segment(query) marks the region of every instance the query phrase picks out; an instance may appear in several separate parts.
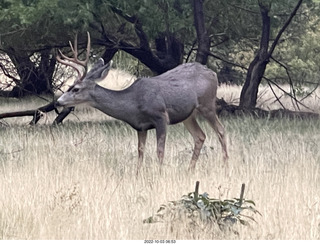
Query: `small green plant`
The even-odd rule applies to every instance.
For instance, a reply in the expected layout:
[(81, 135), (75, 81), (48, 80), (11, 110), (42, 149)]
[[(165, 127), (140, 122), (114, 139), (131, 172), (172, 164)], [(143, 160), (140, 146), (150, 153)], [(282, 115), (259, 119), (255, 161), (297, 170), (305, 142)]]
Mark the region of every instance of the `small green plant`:
[(222, 231), (226, 227), (230, 227), (238, 222), (243, 225), (249, 225), (248, 219), (249, 220), (255, 221), (253, 217), (242, 214), (244, 210), (252, 211), (255, 215), (257, 213), (261, 215), (258, 210), (255, 209), (255, 203), (251, 200), (247, 200), (243, 198), (245, 186), (243, 183), (241, 190), (240, 198), (236, 198), (224, 200), (210, 198), (208, 193), (198, 194), (199, 184), (197, 180), (195, 191), (183, 196), (181, 200), (175, 201), (171, 201), (167, 204), (162, 204), (156, 214), (144, 220), (144, 223), (152, 223), (174, 221), (186, 219), (189, 220), (189, 224), (191, 224), (199, 226), (199, 221), (201, 224), (216, 223)]

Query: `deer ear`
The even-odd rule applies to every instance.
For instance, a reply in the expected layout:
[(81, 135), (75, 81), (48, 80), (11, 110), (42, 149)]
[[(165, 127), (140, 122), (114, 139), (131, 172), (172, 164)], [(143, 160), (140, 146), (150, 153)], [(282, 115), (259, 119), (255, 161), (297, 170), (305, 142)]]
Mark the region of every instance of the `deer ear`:
[(90, 82), (95, 81), (93, 82), (98, 82), (104, 79), (107, 75), (110, 69), (111, 69), (112, 61), (111, 61), (106, 64), (104, 64), (104, 61), (101, 57), (94, 65), (91, 69), (86, 76), (85, 81), (88, 82), (88, 81)]

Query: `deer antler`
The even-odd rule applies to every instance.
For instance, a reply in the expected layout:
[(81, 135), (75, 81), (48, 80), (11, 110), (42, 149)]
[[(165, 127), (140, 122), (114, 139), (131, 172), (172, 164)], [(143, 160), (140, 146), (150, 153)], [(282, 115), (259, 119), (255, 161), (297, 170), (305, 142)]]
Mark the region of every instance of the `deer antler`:
[[(78, 59), (78, 52), (77, 33), (75, 37), (74, 46), (69, 40), (69, 43), (73, 56), (72, 58), (68, 57), (62, 53), (62, 52), (59, 48), (59, 53), (56, 58), (58, 62), (71, 67), (75, 69), (77, 71), (78, 75), (78, 80), (82, 80), (85, 76), (87, 72), (88, 67), (87, 66), (89, 59), (91, 44), (90, 34), (91, 33), (87, 32), (88, 37), (86, 57), (85, 60), (82, 61)], [(79, 65), (83, 67), (84, 71), (82, 75), (81, 72), (79, 68)]]

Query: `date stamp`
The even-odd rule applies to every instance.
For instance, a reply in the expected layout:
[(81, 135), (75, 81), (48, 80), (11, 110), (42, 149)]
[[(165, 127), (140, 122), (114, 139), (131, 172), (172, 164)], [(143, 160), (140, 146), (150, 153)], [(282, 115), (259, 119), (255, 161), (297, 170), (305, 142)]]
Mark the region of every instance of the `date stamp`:
[(144, 240), (144, 243), (147, 244), (175, 244), (176, 242), (176, 240)]

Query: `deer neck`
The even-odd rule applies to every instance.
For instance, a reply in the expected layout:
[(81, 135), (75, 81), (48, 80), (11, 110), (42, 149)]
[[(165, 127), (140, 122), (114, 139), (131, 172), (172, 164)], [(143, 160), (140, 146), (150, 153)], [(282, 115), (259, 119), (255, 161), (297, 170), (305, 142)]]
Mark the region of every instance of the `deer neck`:
[(96, 85), (93, 90), (91, 94), (92, 99), (90, 103), (91, 106), (114, 118), (126, 121), (126, 120), (130, 115), (134, 107), (134, 101), (130, 92), (129, 88), (119, 91), (112, 90)]

